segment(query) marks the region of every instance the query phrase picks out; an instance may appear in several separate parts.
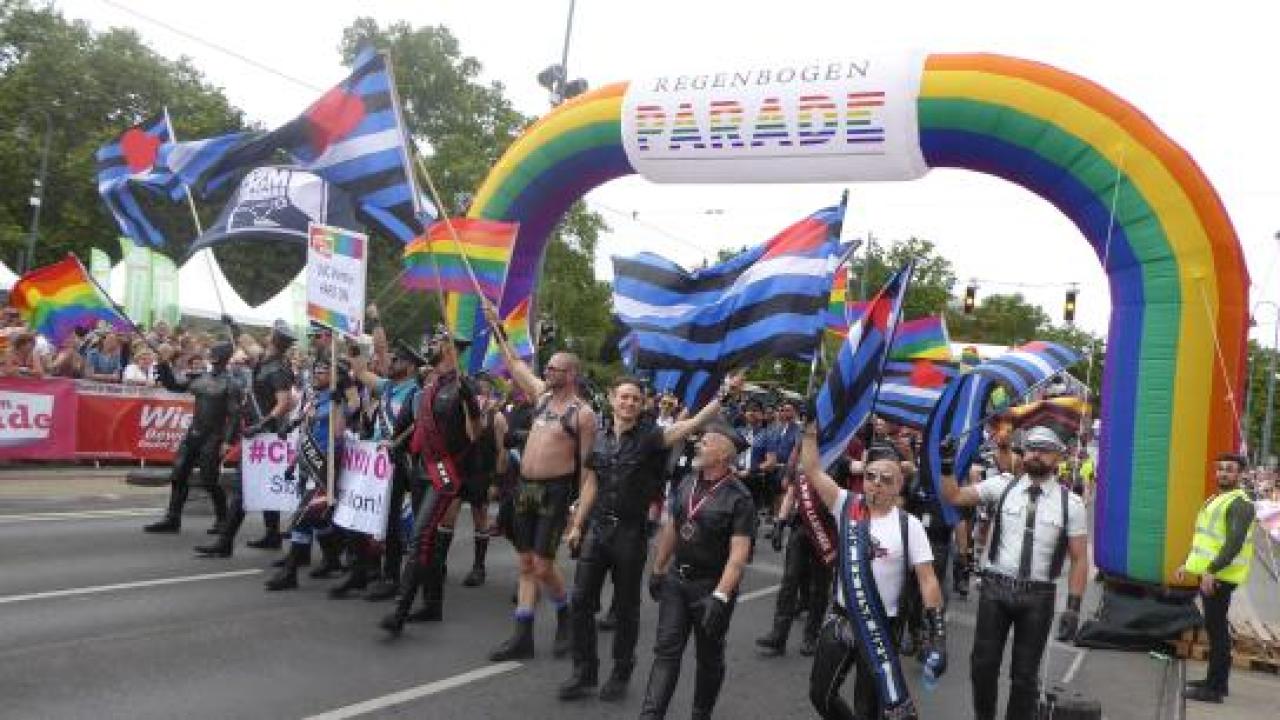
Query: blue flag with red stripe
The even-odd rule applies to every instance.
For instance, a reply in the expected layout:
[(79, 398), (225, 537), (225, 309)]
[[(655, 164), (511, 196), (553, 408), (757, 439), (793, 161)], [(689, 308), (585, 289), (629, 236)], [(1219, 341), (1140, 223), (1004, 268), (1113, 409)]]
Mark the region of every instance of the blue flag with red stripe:
[(146, 205), (138, 191), (145, 190), (162, 196), (167, 194), (167, 185), (175, 180), (166, 174), (156, 175), (155, 168), (160, 147), (171, 139), (166, 116), (162, 113), (129, 128), (95, 152), (97, 184), (100, 195), (123, 234), (143, 246), (159, 246), (164, 244), (166, 237), (149, 215)]

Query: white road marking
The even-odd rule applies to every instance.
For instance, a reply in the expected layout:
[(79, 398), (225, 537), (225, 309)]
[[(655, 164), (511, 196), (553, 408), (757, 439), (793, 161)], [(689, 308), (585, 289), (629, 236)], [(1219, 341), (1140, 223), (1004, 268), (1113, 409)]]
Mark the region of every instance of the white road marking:
[(775, 584), (740, 595), (738, 599), (739, 604), (748, 602), (777, 593), (780, 589), (780, 584)]
[(1070, 685), (1083, 663), (1088, 653), (1088, 649), (1075, 649), (1076, 654), (1075, 658), (1062, 678), (1061, 683)]
[(118, 517), (131, 517), (161, 514), (163, 508), (156, 507), (154, 508), (132, 508), (93, 510), (66, 512), (52, 512), (0, 515), (0, 524), (24, 522), (51, 521), (81, 519), (108, 519)]
[(508, 661), (487, 666), (437, 681), (343, 707), (305, 718), (305, 720), (345, 720), (447, 691), (474, 682), (515, 670), (523, 666), (520, 662)]
[(167, 578), (97, 586), (93, 586), (19, 595), (0, 596), (0, 605), (27, 601), (97, 594), (125, 590), (225, 579), (258, 574), (264, 571), (255, 568), (225, 572)]

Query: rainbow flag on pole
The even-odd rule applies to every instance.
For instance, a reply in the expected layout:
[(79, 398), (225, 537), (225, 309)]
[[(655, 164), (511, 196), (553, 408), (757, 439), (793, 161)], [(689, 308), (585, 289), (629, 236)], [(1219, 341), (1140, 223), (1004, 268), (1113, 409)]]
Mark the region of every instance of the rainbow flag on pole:
[(131, 322), (117, 311), (109, 298), (93, 283), (84, 267), (74, 255), (69, 253), (62, 261), (31, 271), (21, 277), (11, 290), (9, 303), (17, 309), (26, 324), (49, 339), (54, 345), (58, 345), (78, 328), (92, 329), (102, 320), (122, 331), (132, 330)]
[(467, 270), (466, 263), (470, 264), (481, 293), (495, 303), (501, 300), (519, 224), (464, 218), (450, 219), (453, 230), (443, 221), (432, 224), (424, 235), (411, 242), (403, 252), (405, 271), (402, 282), (406, 289), (467, 294), (476, 294), (476, 289)]
[[(534, 350), (531, 334), (529, 328), (529, 299), (527, 298), (514, 308), (503, 320), (503, 328), (509, 341), (518, 356), (527, 359), (533, 356)], [(483, 369), (487, 371), (500, 371), (505, 369), (505, 359), (495, 338), (490, 337), (485, 358), (483, 364)]]
[(949, 362), (952, 360), (949, 337), (942, 316), (928, 316), (902, 322), (897, 329), (890, 355), (892, 360), (909, 360), (924, 359)]

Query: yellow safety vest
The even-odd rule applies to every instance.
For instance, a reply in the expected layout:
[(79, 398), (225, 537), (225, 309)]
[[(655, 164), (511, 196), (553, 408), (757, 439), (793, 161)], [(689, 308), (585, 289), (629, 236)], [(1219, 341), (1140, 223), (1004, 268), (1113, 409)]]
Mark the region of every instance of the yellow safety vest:
[[(1209, 566), (1218, 555), (1226, 539), (1227, 527), (1226, 510), (1236, 500), (1249, 501), (1245, 490), (1237, 489), (1210, 498), (1199, 512), (1191, 548), (1185, 566), (1187, 571), (1194, 574), (1203, 574), (1208, 571)], [(1251, 527), (1239, 552), (1232, 561), (1215, 575), (1217, 579), (1240, 586), (1248, 579), (1254, 554), (1253, 533)]]

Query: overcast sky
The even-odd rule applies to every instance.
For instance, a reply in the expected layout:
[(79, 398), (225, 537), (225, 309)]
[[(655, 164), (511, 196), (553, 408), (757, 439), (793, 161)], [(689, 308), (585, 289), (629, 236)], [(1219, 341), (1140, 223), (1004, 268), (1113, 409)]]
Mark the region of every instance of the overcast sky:
[[(1179, 11), (1166, 2), (1073, 0), (1069, 3), (920, 1), (888, 4), (795, 0), (782, 3), (675, 0), (578, 0), (569, 57), (570, 75), (586, 77), (593, 87), (673, 69), (700, 70), (745, 60), (857, 57), (870, 51), (995, 52), (1042, 61), (1096, 81), (1137, 106), (1193, 156), (1222, 196), (1244, 248), (1252, 278), (1251, 302), (1280, 300), (1280, 189), (1275, 170), (1279, 166), (1276, 26), (1267, 3), (1226, 2)], [(120, 6), (278, 70), (316, 88), (327, 88), (345, 76), (336, 52), (343, 29), (357, 16), (449, 26), (466, 52), (482, 62), (486, 78), (501, 81), (519, 110), (534, 116), (548, 110), (547, 94), (533, 79), (539, 70), (560, 58), (569, 0), (302, 0), (187, 2), (168, 0), (64, 0), (56, 3), (70, 17), (88, 20), (96, 28), (132, 27), (162, 56), (186, 55), (251, 118), (272, 127), (296, 115), (318, 96), (315, 90), (276, 76), (125, 10)], [(1072, 224), (1040, 198), (1001, 180), (962, 171), (941, 170), (914, 182), (852, 185), (847, 234), (863, 236), (870, 230), (880, 242), (915, 235), (932, 240), (955, 265), (962, 284), (977, 277), (982, 292), (1021, 292), (1058, 320), (1067, 283), (1080, 283), (1079, 323), (1104, 334), (1110, 306), (1101, 264)], [(722, 247), (757, 243), (804, 214), (837, 200), (844, 185), (661, 186), (630, 177), (591, 192), (587, 200), (614, 228), (601, 245), (599, 271), (607, 274), (609, 255), (654, 250), (692, 266)], [(1262, 307), (1254, 336), (1271, 345), (1275, 308)]]

